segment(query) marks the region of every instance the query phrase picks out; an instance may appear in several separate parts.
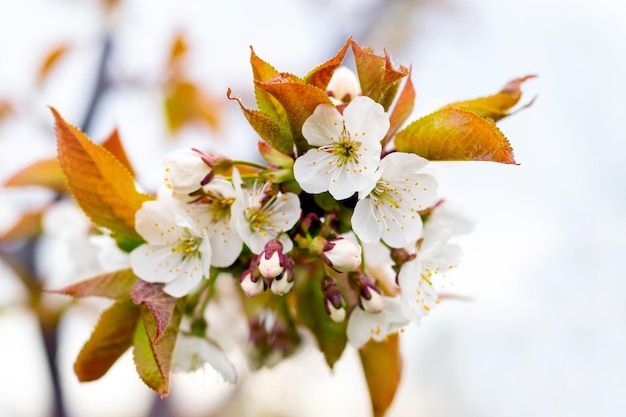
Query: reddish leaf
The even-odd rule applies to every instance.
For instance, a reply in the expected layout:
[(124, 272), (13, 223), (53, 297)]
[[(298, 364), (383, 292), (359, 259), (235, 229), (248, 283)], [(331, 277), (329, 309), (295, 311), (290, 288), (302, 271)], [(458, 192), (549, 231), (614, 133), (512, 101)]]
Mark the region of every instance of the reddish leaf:
[(405, 85), (390, 116), (390, 127), (382, 145), (385, 145), (390, 141), (397, 131), (407, 119), (413, 111), (415, 98), (415, 92), (409, 72)]
[(4, 183), (5, 186), (39, 186), (49, 188), (60, 193), (68, 193), (65, 177), (57, 158), (51, 158), (37, 161), (17, 172)]
[(374, 417), (383, 417), (394, 399), (401, 378), (402, 370), (402, 360), (399, 348), (399, 339), (398, 334), (388, 336), (383, 342), (376, 342), (371, 340), (364, 346), (359, 351), (362, 364), (369, 391), (373, 409)]
[[(262, 112), (266, 113), (280, 120), (286, 120), (286, 116), (284, 115), (284, 111), (278, 102), (272, 96), (255, 85), (255, 96), (258, 108)], [(253, 74), (253, 82), (259, 81), (263, 82), (267, 81), (279, 73), (274, 67), (257, 56), (252, 47), (250, 47), (251, 51), (250, 63), (251, 63)]]
[(298, 322), (308, 328), (312, 333), (316, 339), (319, 348), (324, 355), (327, 363), (332, 368), (337, 360), (341, 357), (347, 342), (346, 329), (347, 321), (340, 323), (334, 322), (328, 315), (325, 310), (323, 293), (320, 289), (320, 285), (324, 270), (322, 268), (318, 271), (315, 270), (311, 271), (312, 265), (299, 267), (298, 276), (306, 276), (308, 279), (298, 280), (295, 281), (298, 286), (296, 291), (297, 299), (297, 318)]
[(141, 310), (128, 299), (116, 301), (109, 309), (103, 312), (91, 336), (80, 352), (74, 364), (74, 369), (79, 381), (84, 382), (96, 380), (105, 374), (116, 361), (131, 345)]
[(43, 210), (25, 213), (14, 225), (0, 236), (0, 243), (5, 243), (12, 240), (36, 237), (40, 235), (42, 231), (42, 220)]
[(376, 55), (371, 48), (362, 48), (354, 41), (351, 42), (363, 95), (368, 96), (382, 105), (387, 110), (391, 104), (399, 86), (400, 80), (409, 74), (407, 67), (401, 66), (397, 69), (393, 68), (390, 56), (385, 52), (385, 56)]
[(313, 112), (319, 104), (332, 104), (325, 91), (311, 85), (305, 84), (288, 74), (281, 73), (271, 79), (267, 82), (256, 82), (257, 86), (269, 93), (282, 105), (288, 118), (294, 143), (301, 153), (309, 147), (301, 132), (303, 123)]
[[(501, 119), (509, 115), (509, 110), (518, 103), (522, 96), (521, 85), (524, 81), (535, 77), (533, 74), (515, 79), (506, 84), (501, 91), (493, 95), (479, 98), (471, 100), (453, 103), (446, 106), (459, 109), (471, 111), (482, 117), (490, 118), (496, 121)], [(523, 108), (530, 106), (532, 101), (522, 107)]]
[(508, 141), (492, 120), (483, 118), (470, 111), (449, 107), (446, 107), (417, 120), (396, 134), (394, 141), (397, 151), (415, 153), (427, 159), (437, 161), (490, 161), (511, 164), (516, 164), (513, 155), (513, 151)]
[(109, 229), (116, 238), (141, 242), (142, 238), (137, 233), (134, 228), (136, 211), (151, 197), (136, 190), (133, 177), (120, 161), (116, 159), (114, 155), (103, 147), (94, 143), (82, 132), (62, 119), (56, 110), (52, 109), (56, 122), (57, 142), (59, 162), (67, 178), (68, 186), (77, 202), (92, 221), (99, 226)]
[(294, 160), (292, 157), (280, 152), (273, 147), (269, 146), (266, 142), (259, 141), (257, 144), (259, 152), (262, 158), (269, 164), (273, 165), (277, 167), (286, 168), (290, 168), (294, 165)]
[(135, 304), (139, 305), (143, 304), (147, 307), (152, 315), (156, 325), (155, 336), (154, 342), (157, 343), (165, 331), (170, 321), (175, 308), (177, 299), (167, 294), (163, 290), (164, 284), (151, 283), (141, 280), (137, 280), (131, 291), (131, 296)]
[(272, 147), (285, 154), (293, 154), (293, 141), (291, 131), (286, 123), (280, 123), (276, 117), (258, 110), (252, 110), (247, 108), (242, 104), (241, 100), (230, 96), (232, 90), (228, 89), (227, 96), (230, 100), (236, 101), (239, 105), (244, 115), (257, 134)]
[(106, 298), (117, 299), (128, 297), (137, 279), (131, 269), (127, 269), (114, 272), (108, 273), (70, 285), (60, 289), (47, 291), (52, 293), (69, 295), (78, 298), (93, 296), (106, 297)]
[(163, 336), (156, 343), (156, 324), (152, 315), (146, 308), (142, 308), (142, 320), (139, 321), (134, 333), (133, 344), (133, 357), (137, 371), (141, 379), (152, 389), (159, 393), (161, 398), (165, 398), (169, 392), (169, 383), (172, 355), (175, 345), (183, 309), (184, 305), (184, 299), (179, 299), (169, 324)]
[(352, 41), (350, 36), (345, 43), (335, 56), (313, 69), (304, 77), (304, 81), (308, 84), (313, 85), (325, 91), (335, 69), (340, 66)]
[(130, 173), (135, 178), (135, 173), (121, 141), (118, 130), (114, 129), (106, 140), (102, 144), (102, 146), (114, 155)]

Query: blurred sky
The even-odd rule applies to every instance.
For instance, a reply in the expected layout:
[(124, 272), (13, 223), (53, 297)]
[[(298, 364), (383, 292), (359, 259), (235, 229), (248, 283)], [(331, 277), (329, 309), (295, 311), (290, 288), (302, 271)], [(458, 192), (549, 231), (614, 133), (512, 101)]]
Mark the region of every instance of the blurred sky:
[[(461, 241), (466, 255), (453, 275), (453, 292), (471, 297), (471, 302), (446, 301), (421, 323), (404, 333), (405, 376), (389, 416), (426, 416), (433, 417), (622, 416), (626, 414), (626, 270), (624, 263), (626, 223), (625, 150), (626, 3), (612, 0), (472, 0), (374, 1), (170, 1), (126, 0), (114, 23), (114, 73), (149, 80), (158, 78), (174, 32), (184, 30), (193, 48), (190, 70), (193, 76), (225, 102), (227, 127), (219, 135), (196, 129), (186, 130), (177, 143), (167, 139), (157, 92), (123, 89), (109, 93), (97, 113), (91, 136), (98, 141), (117, 125), (143, 185), (151, 190), (161, 182), (161, 157), (169, 150), (192, 145), (233, 156), (254, 155), (256, 139), (235, 105), (224, 98), (227, 87), (253, 107), (249, 46), (280, 70), (301, 74), (333, 55), (351, 33), (362, 46), (386, 47), (397, 63), (411, 65), (417, 100), (413, 119), (449, 102), (495, 93), (510, 79), (533, 73), (539, 77), (524, 84), (524, 102), (538, 96), (533, 106), (498, 124), (513, 144), (519, 167), (485, 163), (432, 163), (431, 168), (439, 180), (441, 197), (462, 203), (477, 222), (476, 230)], [(46, 104), (56, 107), (69, 122), (80, 123), (93, 83), (104, 25), (96, 1), (66, 0), (0, 0), (0, 98), (26, 97), (32, 113), (0, 125), (0, 179), (40, 157), (54, 155), (54, 137)], [(315, 349), (309, 349), (273, 370), (247, 376), (235, 395), (246, 400), (228, 408), (231, 416), (363, 416), (369, 411), (354, 351), (348, 350), (331, 377)], [(138, 415), (149, 407), (153, 396), (138, 382), (128, 356), (101, 382), (78, 385), (70, 367), (98, 314), (87, 307), (67, 317), (59, 362), (68, 384), (68, 406), (74, 417)], [(12, 308), (0, 310), (0, 416), (45, 416), (49, 392), (34, 323), (25, 310)], [(233, 391), (212, 375), (175, 378), (170, 402), (189, 417)], [(32, 82), (38, 64), (47, 50), (67, 40), (76, 48), (53, 73), (43, 92), (35, 91)], [(8, 226), (24, 208), (45, 200), (45, 196), (25, 196), (3, 189), (0, 193), (1, 228)], [(6, 267), (1, 266), (0, 301), (4, 305), (21, 294)]]

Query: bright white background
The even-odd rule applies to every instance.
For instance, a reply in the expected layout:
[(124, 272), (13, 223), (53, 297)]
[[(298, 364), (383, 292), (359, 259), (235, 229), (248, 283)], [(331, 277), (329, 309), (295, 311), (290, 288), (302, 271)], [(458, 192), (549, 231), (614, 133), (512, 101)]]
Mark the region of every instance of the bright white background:
[[(466, 256), (453, 276), (455, 293), (471, 296), (471, 302), (444, 302), (419, 326), (404, 333), (405, 375), (390, 416), (431, 416), (435, 417), (622, 416), (626, 413), (626, 291), (624, 262), (626, 223), (625, 124), (623, 98), (626, 94), (626, 3), (609, 0), (531, 0), (524, 2), (504, 0), (389, 1), (383, 10), (370, 8), (374, 1), (317, 2), (173, 1), (128, 0), (117, 20), (115, 69), (128, 76), (157, 77), (174, 30), (184, 30), (194, 44), (192, 74), (220, 97), (230, 87), (252, 106), (248, 45), (279, 69), (301, 74), (331, 56), (351, 33), (360, 44), (387, 48), (397, 63), (413, 64), (413, 81), (417, 91), (415, 118), (449, 102), (494, 93), (510, 79), (532, 73), (540, 77), (524, 84), (525, 100), (538, 96), (536, 104), (499, 124), (514, 146), (519, 167), (486, 163), (432, 164), (439, 180), (441, 197), (462, 202), (477, 221), (476, 231), (462, 240)], [(45, 104), (56, 106), (69, 121), (80, 123), (92, 87), (99, 35), (103, 30), (95, 1), (63, 0), (0, 0), (0, 97), (29, 97), (35, 105), (31, 116), (0, 125), (0, 179), (39, 157), (54, 155), (53, 132)], [(235, 395), (245, 400), (230, 407), (232, 416), (364, 416), (368, 407), (354, 352), (348, 351), (331, 377), (318, 353), (310, 349), (272, 371), (246, 376)], [(179, 142), (167, 141), (156, 92), (117, 91), (106, 98), (90, 135), (99, 140), (118, 125), (144, 186), (155, 187), (161, 180), (160, 159), (166, 151), (191, 144), (235, 156), (252, 155), (256, 138), (232, 102), (224, 105), (232, 110), (221, 135), (211, 138), (205, 131), (186, 131)], [(45, 416), (50, 394), (34, 323), (24, 309), (0, 309), (0, 416)], [(73, 416), (132, 416), (147, 412), (153, 397), (136, 378), (128, 357), (101, 382), (79, 385), (71, 372), (72, 361), (98, 315), (87, 306), (67, 318), (59, 362), (68, 384), (68, 407)], [(196, 415), (212, 407), (231, 389), (219, 383), (216, 375), (174, 379), (170, 402), (184, 415)], [(43, 93), (35, 93), (31, 82), (42, 54), (64, 40), (78, 47), (57, 70)], [(1, 227), (7, 227), (20, 211), (45, 198), (0, 191)], [(0, 304), (16, 303), (22, 293), (4, 266), (0, 271)]]

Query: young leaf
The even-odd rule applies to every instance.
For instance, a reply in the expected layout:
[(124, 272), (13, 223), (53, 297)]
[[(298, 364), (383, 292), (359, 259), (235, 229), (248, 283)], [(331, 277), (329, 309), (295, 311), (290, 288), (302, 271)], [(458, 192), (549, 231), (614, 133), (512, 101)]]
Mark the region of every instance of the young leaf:
[(326, 93), (322, 90), (314, 86), (302, 83), (302, 81), (288, 74), (282, 73), (265, 82), (256, 82), (256, 85), (273, 96), (283, 107), (287, 115), (294, 143), (300, 152), (306, 150), (309, 146), (301, 133), (304, 122), (313, 112), (319, 104), (332, 104)]
[(10, 228), (0, 235), (0, 244), (8, 242), (17, 239), (32, 238), (40, 235), (42, 231), (42, 216), (45, 209), (32, 212), (28, 212), (22, 215), (18, 221)]
[(471, 111), (449, 107), (445, 107), (415, 121), (396, 134), (394, 141), (396, 149), (401, 152), (414, 153), (432, 161), (490, 161), (511, 164), (515, 164), (513, 151), (508, 141), (492, 120), (483, 118)]
[[(501, 91), (493, 95), (470, 100), (453, 103), (446, 106), (459, 109), (471, 111), (485, 118), (490, 118), (496, 121), (510, 115), (509, 110), (518, 103), (522, 95), (521, 88), (521, 84), (527, 80), (536, 77), (533, 75), (528, 75), (513, 80), (506, 84)], [(533, 103), (531, 102), (521, 108), (527, 107)]]
[(77, 202), (92, 221), (99, 226), (109, 229), (114, 236), (139, 242), (143, 240), (137, 233), (134, 227), (136, 211), (151, 197), (136, 190), (133, 178), (121, 162), (116, 159), (114, 155), (103, 147), (94, 143), (80, 130), (66, 122), (55, 109), (51, 109), (56, 120), (57, 142), (59, 161), (67, 179), (68, 186)]
[(386, 136), (383, 142), (383, 146), (387, 144), (413, 111), (415, 98), (415, 92), (409, 72), (405, 85), (402, 91), (390, 116), (390, 127)]
[(103, 141), (102, 146), (114, 155), (122, 164), (129, 172), (131, 176), (135, 177), (135, 173), (121, 141), (118, 130), (114, 129), (104, 142)]
[(49, 51), (42, 63), (39, 69), (37, 74), (36, 81), (37, 85), (41, 86), (47, 79), (49, 75), (58, 63), (71, 49), (69, 44), (62, 44)]
[(51, 189), (59, 193), (66, 193), (68, 192), (63, 171), (56, 158), (40, 160), (22, 169), (16, 173), (5, 182), (3, 186), (39, 186)]
[(325, 311), (324, 302), (324, 296), (320, 288), (321, 279), (323, 278), (323, 268), (317, 272), (304, 270), (308, 267), (302, 266), (296, 275), (308, 277), (302, 280), (295, 280), (299, 286), (296, 293), (298, 306), (297, 312), (298, 316), (297, 318), (298, 322), (306, 327), (313, 333), (320, 349), (324, 355), (327, 363), (332, 368), (334, 364), (341, 356), (345, 348), (347, 341), (346, 330), (347, 320), (342, 323), (337, 323), (332, 320)]
[(402, 368), (402, 360), (399, 348), (399, 339), (398, 334), (389, 335), (383, 342), (377, 342), (370, 340), (366, 345), (361, 348), (359, 352), (365, 376), (367, 382), (373, 409), (374, 417), (383, 417), (394, 399), (401, 378)]
[(152, 315), (145, 307), (141, 309), (142, 320), (138, 320), (133, 339), (133, 356), (136, 368), (140, 377), (150, 388), (159, 393), (162, 399), (168, 396), (169, 390), (169, 381), (172, 356), (176, 341), (184, 304), (184, 299), (179, 299), (169, 324), (165, 332), (158, 342), (155, 342), (156, 336), (156, 324)]
[(172, 134), (179, 132), (186, 124), (195, 123), (199, 123), (215, 130), (219, 129), (220, 125), (220, 107), (216, 100), (215, 100), (191, 82), (182, 78), (172, 80), (166, 88), (164, 105), (165, 109), (165, 113), (169, 129)]
[(114, 272), (108, 273), (70, 285), (60, 289), (47, 291), (52, 293), (69, 295), (76, 298), (81, 298), (91, 296), (96, 296), (117, 299), (128, 297), (137, 279), (131, 269), (127, 269)]
[(325, 91), (334, 71), (340, 66), (352, 41), (350, 36), (345, 43), (335, 56), (310, 71), (304, 78), (305, 83), (312, 85), (320, 89)]
[[(272, 96), (255, 85), (255, 96), (258, 108), (261, 112), (265, 113), (279, 120), (284, 121), (285, 116), (284, 111), (278, 102)], [(259, 81), (263, 82), (267, 81), (279, 73), (274, 67), (257, 56), (252, 47), (250, 47), (251, 51), (250, 63), (251, 63), (253, 74), (253, 82)]]
[(239, 105), (244, 115), (257, 134), (271, 146), (284, 154), (293, 154), (293, 141), (291, 132), (285, 123), (280, 123), (276, 117), (258, 110), (252, 110), (247, 108), (242, 104), (241, 100), (230, 96), (232, 90), (228, 89), (227, 96), (230, 100), (236, 101)]
[(172, 317), (176, 305), (177, 299), (163, 292), (164, 284), (151, 283), (141, 280), (137, 280), (131, 291), (131, 296), (135, 304), (140, 305), (145, 305), (149, 310), (152, 315), (156, 325), (154, 342), (157, 343), (165, 331)]
[(401, 79), (408, 75), (409, 71), (406, 67), (402, 66), (398, 69), (394, 69), (390, 57), (386, 52), (384, 57), (375, 54), (371, 48), (362, 48), (354, 41), (352, 41), (352, 47), (354, 55), (359, 79), (363, 94), (371, 98), (375, 101), (379, 103), (387, 110), (392, 102), (400, 83)]
[(84, 382), (96, 380), (105, 374), (115, 362), (131, 345), (140, 313), (139, 307), (135, 306), (130, 299), (122, 299), (113, 304), (110, 308), (103, 312), (91, 336), (80, 352), (74, 364), (74, 369), (79, 381)]

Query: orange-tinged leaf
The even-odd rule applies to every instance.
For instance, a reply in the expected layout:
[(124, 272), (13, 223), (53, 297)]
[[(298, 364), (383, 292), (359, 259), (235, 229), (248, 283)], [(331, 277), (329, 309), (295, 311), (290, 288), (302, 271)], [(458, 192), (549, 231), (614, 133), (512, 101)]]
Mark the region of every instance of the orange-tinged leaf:
[[(260, 111), (268, 114), (276, 118), (277, 120), (286, 121), (286, 115), (285, 115), (281, 105), (269, 94), (255, 85), (254, 89), (257, 106)], [(251, 51), (250, 63), (251, 63), (253, 74), (253, 82), (259, 81), (263, 82), (267, 81), (279, 73), (274, 67), (256, 55), (252, 47), (250, 47)]]
[(0, 236), (0, 243), (5, 243), (13, 240), (36, 237), (42, 233), (42, 220), (43, 210), (24, 213), (21, 218), (10, 228), (1, 235)]
[(362, 48), (354, 41), (352, 41), (352, 47), (355, 58), (357, 71), (363, 94), (371, 98), (382, 105), (386, 111), (392, 103), (400, 83), (401, 79), (407, 76), (409, 72), (408, 68), (401, 66), (397, 69), (394, 68), (390, 57), (386, 50), (384, 56), (376, 55), (371, 48)]
[(39, 186), (49, 188), (60, 193), (68, 193), (65, 177), (62, 169), (56, 157), (37, 161), (30, 165), (22, 169), (9, 178), (4, 184), (4, 186)]
[(345, 43), (335, 56), (313, 69), (304, 77), (304, 81), (308, 84), (313, 85), (325, 91), (335, 69), (340, 66), (352, 41), (350, 36)]
[(50, 51), (45, 57), (39, 69), (36, 79), (37, 84), (40, 85), (44, 83), (51, 72), (61, 59), (64, 56), (69, 52), (71, 48), (69, 44), (61, 44)]
[(131, 291), (131, 297), (136, 305), (145, 305), (149, 310), (152, 315), (156, 325), (156, 330), (154, 342), (158, 341), (165, 331), (170, 321), (176, 305), (177, 299), (167, 294), (163, 290), (164, 284), (151, 283), (141, 280), (137, 280)]
[(401, 152), (414, 153), (432, 161), (490, 161), (511, 164), (516, 164), (511, 146), (506, 138), (492, 120), (483, 118), (470, 111), (449, 107), (445, 107), (415, 121), (396, 134), (394, 141), (396, 149)]
[(199, 123), (215, 130), (219, 129), (221, 117), (220, 112), (220, 108), (216, 100), (215, 100), (191, 82), (183, 79), (176, 79), (167, 86), (164, 104), (166, 117), (169, 129), (172, 134), (179, 132), (185, 125), (193, 123)]
[(179, 299), (169, 324), (163, 336), (156, 343), (156, 324), (152, 315), (147, 308), (142, 308), (142, 320), (139, 320), (133, 338), (133, 357), (138, 374), (145, 384), (155, 391), (160, 394), (161, 398), (167, 397), (169, 390), (170, 373), (172, 356), (175, 345), (183, 309), (184, 305), (184, 299)]
[(135, 173), (121, 141), (118, 130), (114, 129), (108, 137), (102, 144), (102, 146), (114, 155), (130, 173), (134, 178)]
[(15, 113), (15, 108), (11, 101), (6, 100), (4, 99), (0, 99), (0, 122), (5, 118)]
[(183, 34), (179, 33), (175, 35), (174, 40), (170, 49), (170, 64), (186, 55), (188, 51), (188, 47), (187, 42)]
[(52, 293), (69, 295), (76, 298), (95, 296), (104, 297), (114, 299), (128, 298), (135, 283), (137, 278), (131, 269), (128, 269), (104, 274), (66, 286), (60, 289), (46, 291)]
[(387, 144), (410, 115), (413, 111), (415, 98), (415, 91), (411, 80), (410, 73), (408, 74), (407, 80), (390, 116), (390, 127), (386, 136), (383, 142), (383, 146)]
[[(309, 146), (307, 142), (302, 135), (302, 126), (305, 121), (314, 111), (319, 104), (332, 104), (325, 91), (322, 90), (312, 85), (305, 84), (288, 74), (282, 73), (265, 82), (256, 82), (256, 85), (272, 95), (282, 106), (286, 112), (294, 142), (299, 152), (306, 150)], [(289, 153), (280, 149), (284, 153)]]
[(371, 340), (361, 348), (359, 352), (373, 407), (374, 417), (383, 417), (394, 399), (401, 378), (402, 370), (402, 360), (399, 348), (399, 339), (398, 334), (388, 336), (383, 342), (378, 342)]
[(134, 229), (135, 219), (135, 214), (141, 207), (144, 202), (153, 198), (136, 190), (133, 177), (120, 161), (110, 152), (103, 147), (94, 143), (81, 131), (64, 120), (55, 109), (52, 109), (56, 122), (57, 144), (59, 162), (66, 176), (69, 188), (80, 207), (96, 225), (109, 229), (118, 240), (122, 239), (139, 242), (144, 241)]
[(257, 134), (272, 147), (285, 154), (293, 154), (293, 141), (291, 131), (286, 123), (280, 123), (276, 117), (262, 111), (249, 109), (245, 107), (239, 98), (231, 97), (231, 90), (228, 88), (227, 97), (231, 100), (237, 101), (244, 115)]
[(74, 370), (80, 382), (92, 381), (102, 377), (117, 360), (131, 345), (141, 310), (128, 299), (119, 300), (106, 310), (102, 314), (92, 334), (81, 350), (74, 364)]
[[(470, 100), (453, 103), (446, 106), (471, 111), (482, 117), (487, 117), (496, 121), (510, 115), (509, 110), (518, 103), (522, 95), (521, 88), (521, 84), (527, 80), (536, 77), (535, 75), (529, 75), (512, 80), (506, 84), (501, 91), (493, 95)], [(532, 101), (522, 107), (523, 108), (530, 106)]]

